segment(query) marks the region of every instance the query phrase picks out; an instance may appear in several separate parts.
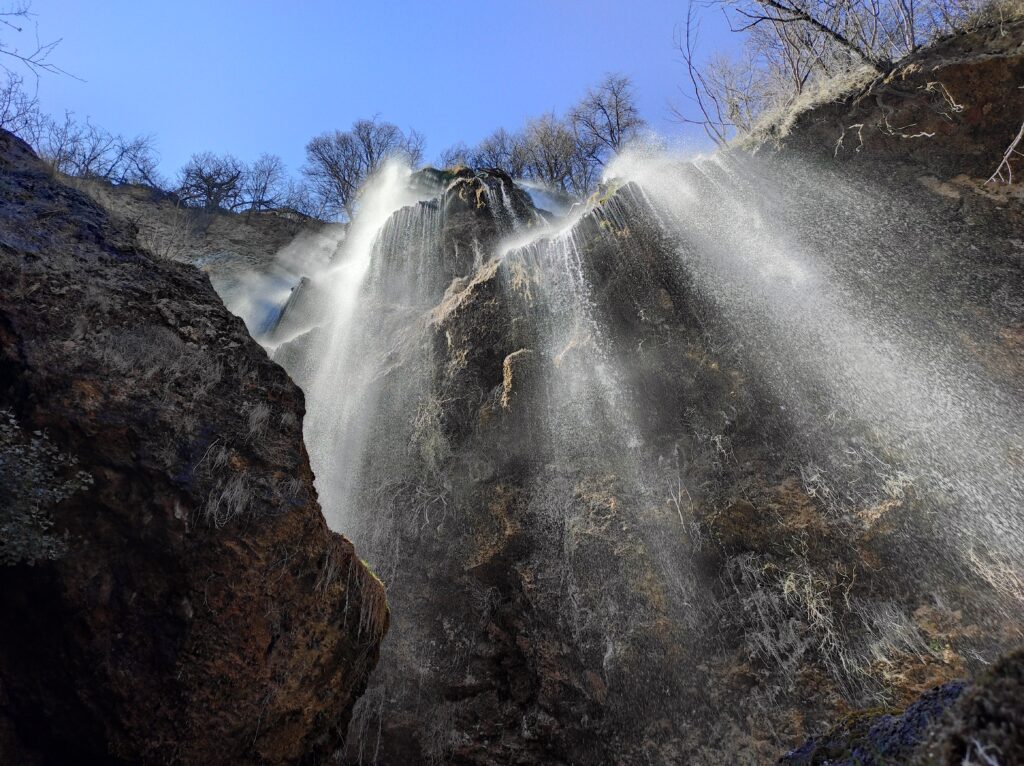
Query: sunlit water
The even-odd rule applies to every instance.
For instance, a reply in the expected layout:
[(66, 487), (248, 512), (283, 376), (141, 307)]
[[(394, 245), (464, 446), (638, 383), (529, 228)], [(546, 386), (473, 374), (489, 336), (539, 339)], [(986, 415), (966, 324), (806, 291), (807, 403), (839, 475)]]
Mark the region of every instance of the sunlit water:
[[(557, 517), (566, 541), (553, 538), (549, 570), (537, 587), (556, 601), (580, 655), (594, 658), (610, 690), (609, 710), (624, 718), (671, 702), (693, 673), (672, 651), (637, 664), (621, 655), (637, 626), (630, 619), (654, 599), (667, 620), (658, 641), (715, 649), (715, 636), (697, 636), (715, 605), (702, 591), (690, 558), (701, 542), (680, 498), (700, 496), (700, 488), (683, 485), (679, 452), (667, 452), (639, 406), (635, 378), (612, 339), (613, 330), (598, 304), (588, 252), (599, 243), (625, 260), (642, 256), (630, 249), (628, 233), (638, 211), (655, 219), (695, 300), (715, 317), (708, 340), (749, 372), (794, 427), (801, 450), (803, 488), (840, 516), (878, 497), (913, 492), (944, 539), (934, 569), (954, 579), (972, 573), (991, 584), (1001, 615), (1018, 620), (1024, 603), (1024, 406), (1014, 380), (991, 373), (962, 340), (978, 321), (959, 299), (972, 296), (962, 263), (945, 250), (942, 221), (901, 230), (916, 215), (897, 200), (796, 165), (780, 175), (755, 160), (715, 157), (692, 160), (654, 152), (637, 152), (618, 158), (605, 177), (620, 193), (571, 209), (541, 188), (527, 188), (532, 200), (555, 216), (518, 214), (504, 185), (488, 179), (483, 194), (503, 236), (490, 250), (472, 241), (471, 271), (497, 266), (503, 292), (531, 320), (542, 377), (532, 406), (538, 424), (536, 453), (547, 456), (550, 468), (528, 479), (531, 508)], [(447, 474), (451, 452), (439, 429), (445, 408), (469, 405), (437, 400), (430, 324), (453, 275), (441, 256), (445, 220), (437, 192), (410, 185), (410, 169), (390, 164), (367, 185), (345, 238), (309, 247), (310, 258), (294, 269), (307, 277), (265, 342), (306, 393), (305, 435), (324, 513), (331, 527), (349, 536), (389, 584), (396, 627), (377, 677), (386, 676), (361, 703), (356, 750), (371, 761), (391, 708), (441, 711), (444, 703), (431, 697), (431, 678), (460, 673), (458, 663), (426, 628), (403, 622), (402, 610), (440, 617), (450, 631), (472, 634), (479, 627), (448, 625), (463, 606), (403, 602), (406, 571), (426, 571), (447, 581), (460, 575), (438, 556), (451, 533), (453, 485), (476, 480)], [(609, 488), (617, 535), (643, 553), (645, 583), (655, 582), (655, 596), (636, 596), (637, 575), (591, 562), (566, 531), (592, 522), (578, 511), (579, 477), (599, 477)], [(835, 634), (763, 647), (781, 668), (817, 640), (820, 652), (835, 654), (835, 674), (855, 677), (871, 659), (886, 662), (895, 650), (925, 651), (907, 616), (886, 602), (862, 607), (861, 621), (897, 635), (847, 651)], [(280, 280), (252, 280), (247, 306), (280, 306), (289, 298)], [(673, 715), (673, 736), (692, 736), (692, 717), (683, 701)], [(431, 746), (442, 761), (447, 733)]]

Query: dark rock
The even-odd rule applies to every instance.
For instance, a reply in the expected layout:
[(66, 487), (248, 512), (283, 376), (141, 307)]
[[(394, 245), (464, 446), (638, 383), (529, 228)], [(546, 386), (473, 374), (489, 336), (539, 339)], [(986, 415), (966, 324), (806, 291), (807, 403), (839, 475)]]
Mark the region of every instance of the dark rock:
[[(389, 619), (382, 587), (356, 557), (350, 542), (326, 529), (302, 440), (303, 395), (219, 301), (205, 274), (139, 249), (134, 228), (111, 218), (87, 196), (56, 181), (23, 143), (0, 130), (0, 478), (5, 536), (0, 581), (0, 759), (5, 763), (285, 764), (321, 762), (343, 745), (351, 707), (364, 688)], [(5, 537), (9, 523), (20, 531), (17, 539)]]
[(1024, 764), (1024, 648), (1007, 654), (973, 683), (951, 682), (928, 691), (901, 712), (885, 713), (866, 711), (850, 716), (824, 735), (811, 739), (779, 760), (781, 766), (885, 766), (899, 764), (950, 766), (972, 763)]

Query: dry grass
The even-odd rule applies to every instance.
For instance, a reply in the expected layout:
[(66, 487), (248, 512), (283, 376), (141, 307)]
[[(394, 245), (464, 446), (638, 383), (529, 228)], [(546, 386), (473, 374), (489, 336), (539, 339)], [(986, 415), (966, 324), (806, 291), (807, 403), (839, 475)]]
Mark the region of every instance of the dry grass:
[(203, 509), (203, 518), (209, 523), (218, 528), (222, 528), (233, 520), (251, 512), (254, 500), (254, 493), (247, 475), (243, 473), (238, 473), (220, 482), (210, 494)]
[(758, 118), (749, 132), (738, 136), (733, 145), (740, 149), (755, 150), (765, 143), (776, 143), (788, 136), (800, 115), (821, 105), (839, 101), (867, 88), (880, 75), (874, 68), (863, 66), (842, 73), (834, 77), (819, 79), (793, 100), (787, 103), (767, 111)]

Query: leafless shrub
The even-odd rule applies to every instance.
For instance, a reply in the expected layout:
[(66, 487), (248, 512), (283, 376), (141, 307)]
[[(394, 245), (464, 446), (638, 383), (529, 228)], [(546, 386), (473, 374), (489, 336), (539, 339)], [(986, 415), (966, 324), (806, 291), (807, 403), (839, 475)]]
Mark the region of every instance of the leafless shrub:
[(37, 117), (39, 111), (38, 102), (34, 95), (29, 95), (24, 89), (24, 79), (12, 73), (6, 73), (6, 83), (0, 87), (0, 128), (7, 130), (28, 140), (32, 133), (33, 122)]
[(223, 380), (224, 366), (220, 359), (210, 355), (203, 358), (202, 363), (197, 363), (195, 367), (197, 374), (196, 386), (194, 398), (198, 399), (207, 395)]
[(101, 361), (118, 373), (151, 379), (163, 373), (172, 377), (177, 375), (185, 365), (183, 357), (189, 352), (180, 337), (169, 328), (156, 325), (144, 325), (131, 328), (97, 339), (97, 354)]
[(141, 213), (129, 219), (137, 231), (137, 239), (140, 245), (159, 258), (175, 261), (185, 260), (196, 245), (195, 240), (197, 225), (197, 213), (183, 205), (180, 199), (175, 199), (167, 214), (160, 216), (152, 216)]

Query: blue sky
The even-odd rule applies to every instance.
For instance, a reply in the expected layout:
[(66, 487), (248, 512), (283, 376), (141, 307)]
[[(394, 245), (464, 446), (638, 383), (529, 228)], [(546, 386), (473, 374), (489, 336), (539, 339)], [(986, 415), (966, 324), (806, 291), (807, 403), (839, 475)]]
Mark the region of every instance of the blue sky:
[[(83, 80), (46, 75), (38, 91), (44, 108), (57, 114), (67, 108), (117, 133), (155, 133), (164, 173), (170, 174), (196, 151), (230, 152), (248, 161), (267, 151), (281, 155), (293, 173), (301, 166), (305, 141), (324, 130), (347, 127), (357, 118), (376, 114), (403, 127), (414, 127), (426, 135), (428, 160), (459, 139), (472, 144), (497, 127), (516, 128), (528, 117), (551, 110), (562, 112), (607, 71), (623, 72), (635, 81), (642, 113), (659, 133), (700, 137), (670, 120), (667, 104), (686, 77), (673, 46), (673, 28), (684, 21), (688, 0), (509, 0), (463, 0), (347, 2), (171, 1), (34, 0), (32, 5), (43, 41), (64, 38), (51, 59)], [(705, 13), (701, 42), (703, 54), (734, 43), (719, 14)]]

